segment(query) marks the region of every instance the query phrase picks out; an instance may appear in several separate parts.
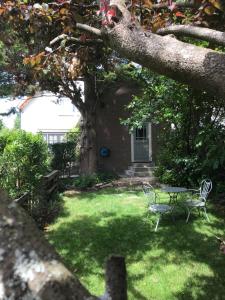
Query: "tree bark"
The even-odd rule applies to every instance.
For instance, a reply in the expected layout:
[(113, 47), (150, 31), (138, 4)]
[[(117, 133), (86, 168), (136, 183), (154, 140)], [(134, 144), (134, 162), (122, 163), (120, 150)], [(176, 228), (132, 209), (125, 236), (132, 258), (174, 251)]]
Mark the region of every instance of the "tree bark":
[(104, 300), (127, 300), (126, 269), (124, 257), (116, 256), (111, 256), (106, 263), (107, 268), (106, 273), (106, 293), (101, 297), (92, 296), (87, 289), (80, 283), (78, 279), (71, 274), (69, 270), (65, 268), (58, 255), (50, 244), (45, 239), (41, 231), (39, 231), (31, 217), (14, 201), (10, 200), (4, 192), (0, 189), (0, 211), (1, 215), (0, 224), (0, 300), (22, 300), (26, 299), (39, 300)]
[(109, 258), (106, 264), (106, 289), (105, 298), (102, 300), (106, 299), (117, 300), (127, 300), (127, 281), (125, 260), (124, 257), (120, 256), (116, 256), (114, 255)]
[(162, 37), (149, 32), (147, 37), (145, 32), (131, 25), (127, 25), (126, 23), (121, 22), (106, 31), (105, 37), (112, 48), (116, 50), (119, 54), (156, 72), (162, 74), (179, 81), (190, 85), (198, 89), (202, 89), (224, 98), (225, 94), (225, 54), (208, 49), (185, 43), (169, 36)]
[(199, 39), (224, 46), (225, 46), (225, 33), (207, 28), (193, 26), (187, 25), (174, 25), (159, 29), (156, 34), (164, 35), (173, 34), (177, 36), (184, 36), (191, 37)]
[(45, 300), (55, 299), (60, 300), (93, 300), (98, 298), (91, 295), (71, 273), (64, 266), (53, 248), (45, 239), (32, 220), (18, 204), (9, 200), (4, 193), (0, 190), (0, 211), (1, 215), (0, 226), (0, 300), (18, 300), (22, 299)]
[[(122, 0), (111, 0), (113, 6), (117, 6), (122, 15), (120, 22), (105, 26), (102, 31), (96, 28), (83, 24), (77, 23), (77, 28), (95, 35), (103, 40), (107, 46), (109, 46), (114, 50), (122, 57), (126, 58), (154, 71), (159, 74), (164, 75), (183, 83), (188, 84), (197, 89), (204, 90), (224, 100), (225, 94), (225, 54), (221, 52), (182, 42), (171, 36), (162, 36), (149, 32), (144, 31), (141, 26), (131, 21), (131, 17)], [(202, 39), (213, 32), (213, 37), (206, 39), (224, 43), (224, 34), (218, 31), (202, 28), (196, 32), (196, 27), (187, 26), (192, 37), (200, 38), (200, 34)], [(163, 30), (158, 33), (164, 34)], [(180, 27), (184, 31), (184, 27)], [(185, 26), (185, 33), (187, 29)]]
[(80, 173), (83, 175), (87, 175), (92, 174), (97, 172), (97, 157), (96, 124), (96, 108), (97, 100), (95, 90), (95, 78), (92, 76), (85, 76), (84, 97), (84, 109), (81, 110), (82, 119), (81, 130), (81, 135), (80, 158)]

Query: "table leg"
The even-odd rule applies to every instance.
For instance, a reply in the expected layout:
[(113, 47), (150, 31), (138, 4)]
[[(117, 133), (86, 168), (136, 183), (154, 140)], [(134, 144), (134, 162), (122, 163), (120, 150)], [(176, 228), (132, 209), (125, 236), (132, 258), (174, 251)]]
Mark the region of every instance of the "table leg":
[(177, 193), (169, 193), (170, 201), (169, 199), (169, 204), (173, 204), (176, 205), (177, 203)]

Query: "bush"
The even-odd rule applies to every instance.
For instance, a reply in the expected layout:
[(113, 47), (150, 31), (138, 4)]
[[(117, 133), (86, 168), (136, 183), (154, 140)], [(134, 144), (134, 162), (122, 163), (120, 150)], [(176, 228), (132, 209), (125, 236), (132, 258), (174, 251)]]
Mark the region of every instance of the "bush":
[(97, 175), (84, 175), (80, 176), (74, 180), (74, 184), (76, 188), (77, 187), (81, 189), (84, 189), (92, 187), (96, 184), (99, 183)]
[(101, 172), (97, 173), (97, 175), (99, 182), (111, 182), (113, 180), (118, 179), (118, 175), (116, 173), (112, 172)]
[(99, 172), (99, 173), (91, 175), (85, 175), (81, 176), (74, 180), (74, 184), (76, 188), (77, 187), (81, 189), (86, 189), (92, 187), (97, 184), (99, 183), (103, 183), (110, 182), (113, 180), (118, 178), (118, 177), (115, 173), (109, 172)]
[(48, 224), (52, 223), (55, 219), (60, 213), (62, 211), (63, 203), (61, 195), (57, 193), (52, 198), (50, 201), (41, 201), (40, 197), (37, 193), (32, 200), (35, 204), (31, 207), (31, 209), (29, 213), (35, 221), (39, 229), (43, 230)]
[(51, 164), (52, 169), (59, 170), (60, 170), (63, 175), (65, 175), (68, 170), (68, 175), (70, 175), (72, 166), (76, 161), (77, 160), (77, 156), (75, 150), (75, 143), (73, 142), (67, 142), (65, 143), (57, 143), (50, 146), (51, 151), (53, 156)]
[(12, 130), (4, 129), (0, 131), (0, 186), (8, 192), (11, 197), (16, 198), (26, 192), (33, 192), (38, 185), (40, 179), (48, 170), (50, 159), (47, 146), (41, 135), (34, 135), (21, 130)]
[(67, 133), (66, 137), (67, 141), (63, 143), (57, 143), (49, 146), (53, 155), (52, 161), (51, 164), (52, 169), (60, 170), (63, 175), (67, 174), (71, 176), (71, 170), (74, 164), (78, 161), (79, 157), (79, 154), (77, 148), (78, 143), (80, 135), (80, 131), (76, 128)]

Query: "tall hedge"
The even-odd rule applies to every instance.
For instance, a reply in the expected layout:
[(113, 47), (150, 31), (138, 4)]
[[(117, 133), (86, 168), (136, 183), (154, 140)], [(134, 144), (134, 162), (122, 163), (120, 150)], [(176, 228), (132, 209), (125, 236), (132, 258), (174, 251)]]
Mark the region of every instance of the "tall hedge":
[(45, 174), (48, 170), (50, 160), (49, 157), (47, 145), (41, 135), (34, 135), (21, 130), (14, 130), (2, 129), (0, 132), (0, 187), (4, 189), (9, 193), (11, 197), (15, 198), (26, 192), (32, 192), (38, 185), (40, 177)]

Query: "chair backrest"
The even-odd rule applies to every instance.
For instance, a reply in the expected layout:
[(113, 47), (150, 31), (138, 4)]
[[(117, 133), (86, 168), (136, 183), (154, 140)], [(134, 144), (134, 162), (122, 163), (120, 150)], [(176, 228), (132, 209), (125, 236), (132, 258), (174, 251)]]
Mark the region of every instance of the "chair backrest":
[(153, 187), (149, 184), (143, 184), (142, 187), (144, 193), (149, 201), (149, 204), (152, 204), (156, 203), (156, 194)]
[(208, 179), (207, 180), (203, 180), (200, 185), (200, 198), (205, 201), (206, 201), (207, 198), (209, 194), (212, 189), (212, 181)]

